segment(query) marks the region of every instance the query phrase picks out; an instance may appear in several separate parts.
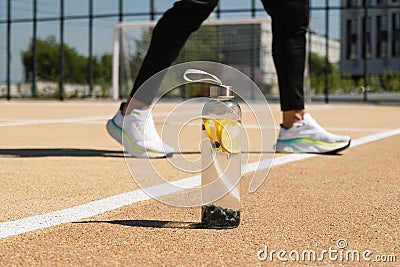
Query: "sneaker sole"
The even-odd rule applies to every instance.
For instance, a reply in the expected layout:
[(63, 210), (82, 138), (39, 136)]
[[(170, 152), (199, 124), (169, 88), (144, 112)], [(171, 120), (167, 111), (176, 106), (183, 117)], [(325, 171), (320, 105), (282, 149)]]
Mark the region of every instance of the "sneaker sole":
[(112, 138), (120, 144), (122, 145), (122, 133), (116, 126), (115, 128), (115, 124), (112, 119), (110, 120), (108, 120), (106, 126), (107, 131)]
[(278, 140), (275, 146), (275, 151), (282, 153), (301, 153), (324, 154), (336, 154), (341, 151), (349, 147), (351, 143), (351, 139), (347, 142), (341, 142), (331, 143), (318, 141), (306, 138), (297, 138), (299, 139), (283, 140)]
[(124, 143), (124, 147), (128, 153), (134, 157), (143, 158), (162, 158), (168, 156), (164, 153), (162, 153), (155, 151), (147, 150), (143, 148), (136, 146), (132, 140), (129, 136), (122, 128), (115, 124), (115, 123), (112, 119), (107, 122), (106, 127), (107, 130), (111, 137), (115, 140), (120, 144), (123, 145)]

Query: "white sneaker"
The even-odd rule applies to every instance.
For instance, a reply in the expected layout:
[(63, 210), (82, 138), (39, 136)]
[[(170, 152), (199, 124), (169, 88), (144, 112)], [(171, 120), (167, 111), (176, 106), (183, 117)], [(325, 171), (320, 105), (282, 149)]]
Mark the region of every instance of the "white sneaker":
[(303, 118), (303, 120), (297, 121), (291, 128), (287, 129), (281, 127), (278, 139), (274, 149), (278, 152), (293, 153), (336, 153), (350, 146), (351, 140), (349, 136), (341, 135), (336, 135), (328, 132), (324, 129), (312, 118), (310, 114), (306, 113)]
[(123, 120), (124, 116), (123, 116), (121, 111), (117, 111), (119, 112), (111, 119), (107, 121), (106, 128), (108, 132), (114, 140), (115, 140), (120, 144), (122, 145), (122, 130)]
[(112, 119), (107, 122), (106, 128), (109, 133), (118, 143), (123, 144), (126, 151), (134, 157), (147, 158), (147, 157), (154, 158), (165, 157), (171, 155), (174, 151), (174, 149), (163, 142), (159, 136), (155, 127), (153, 118), (150, 109), (146, 110), (135, 110), (130, 114), (123, 116), (120, 110)]

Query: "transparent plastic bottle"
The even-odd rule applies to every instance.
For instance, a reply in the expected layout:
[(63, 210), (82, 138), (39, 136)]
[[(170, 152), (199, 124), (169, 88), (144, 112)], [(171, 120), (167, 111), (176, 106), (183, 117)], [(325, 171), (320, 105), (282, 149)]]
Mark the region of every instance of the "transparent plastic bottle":
[(208, 227), (217, 228), (232, 228), (237, 227), (240, 223), (240, 186), (239, 182), (241, 177), (241, 150), (242, 134), (243, 128), (241, 122), (241, 109), (234, 97), (231, 86), (212, 86), (210, 89), (210, 99), (205, 104), (202, 111), (203, 120), (202, 131), (203, 140), (201, 149), (202, 155), (202, 172), (201, 176), (202, 184), (202, 198), (203, 202), (202, 211), (202, 224)]

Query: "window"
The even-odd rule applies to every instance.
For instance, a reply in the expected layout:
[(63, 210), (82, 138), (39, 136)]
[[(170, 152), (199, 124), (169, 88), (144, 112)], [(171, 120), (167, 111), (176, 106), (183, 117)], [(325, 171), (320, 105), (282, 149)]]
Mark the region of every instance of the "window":
[(378, 16), (377, 19), (377, 57), (380, 58), (386, 58), (388, 55), (388, 17), (389, 16), (386, 15), (382, 16)]
[(386, 0), (377, 0), (377, 4), (379, 5), (383, 5), (388, 4), (388, 1)]
[(348, 20), (347, 23), (347, 59), (349, 60), (353, 60), (357, 59), (357, 41), (358, 43), (357, 36), (357, 20)]
[(372, 30), (371, 19), (369, 16), (365, 22), (365, 17), (363, 20), (363, 58), (371, 58), (371, 34)]
[(365, 7), (366, 6), (371, 7), (372, 5), (372, 0), (363, 0), (363, 6)]
[(358, 5), (358, 0), (347, 0), (347, 7), (357, 7)]
[(396, 13), (398, 14), (393, 14), (392, 21), (392, 56), (395, 57), (400, 57), (400, 13)]

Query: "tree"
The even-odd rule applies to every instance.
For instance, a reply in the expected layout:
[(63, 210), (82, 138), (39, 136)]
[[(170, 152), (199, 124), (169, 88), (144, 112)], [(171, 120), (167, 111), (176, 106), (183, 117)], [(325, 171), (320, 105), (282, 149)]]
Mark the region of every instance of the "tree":
[[(59, 58), (60, 44), (57, 43), (55, 36), (48, 36), (45, 40), (39, 39), (36, 40), (37, 50), (37, 64), (36, 75), (39, 80), (52, 81), (59, 81), (60, 77), (60, 69)], [(88, 80), (88, 57), (81, 55), (73, 48), (64, 43), (64, 81), (71, 83), (85, 84)], [(95, 83), (104, 85), (105, 84), (111, 84), (111, 72), (112, 56), (109, 54), (103, 54), (100, 58), (94, 57), (93, 62), (93, 79)], [(32, 69), (32, 63), (33, 55), (32, 51), (33, 43), (32, 39), (27, 50), (22, 52), (22, 61), (24, 68), (26, 82), (30, 80), (33, 72)]]
[[(38, 39), (36, 40), (37, 50), (37, 67), (36, 71), (38, 79), (50, 81), (58, 81), (60, 78), (60, 73), (59, 54), (60, 46), (53, 35), (44, 40)], [(85, 82), (87, 79), (87, 59), (83, 56), (78, 54), (76, 50), (65, 44), (64, 47), (64, 58), (65, 62), (64, 71), (64, 80), (68, 82), (81, 83)], [(33, 71), (32, 61), (33, 57), (32, 49), (33, 45), (33, 40), (31, 40), (27, 50), (22, 52), (22, 58), (25, 74), (25, 79), (27, 82), (31, 78)]]
[(93, 80), (94, 78), (94, 83), (103, 85), (104, 84), (110, 84), (112, 77), (112, 55), (110, 54), (103, 54), (100, 58), (96, 57), (94, 59), (93, 70), (94, 68)]
[[(311, 87), (314, 91), (314, 93), (323, 93), (325, 86), (325, 68), (326, 70), (325, 61), (325, 57), (322, 57), (315, 53), (311, 51), (310, 60), (310, 73)], [(334, 90), (339, 89), (341, 85), (340, 80), (339, 67), (335, 64), (329, 63), (328, 66), (329, 82), (330, 88)]]

